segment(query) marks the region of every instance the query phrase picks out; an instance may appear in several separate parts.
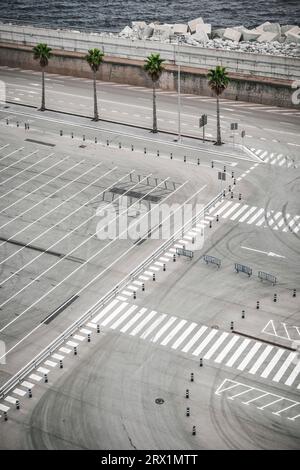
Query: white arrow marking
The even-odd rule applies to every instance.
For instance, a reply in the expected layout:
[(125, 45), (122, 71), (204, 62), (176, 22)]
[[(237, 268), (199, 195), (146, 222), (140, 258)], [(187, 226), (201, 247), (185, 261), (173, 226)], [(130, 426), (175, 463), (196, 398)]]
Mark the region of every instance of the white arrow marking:
[(244, 246), (241, 246), (241, 248), (251, 251), (254, 251), (259, 253), (266, 254), (268, 256), (276, 257), (280, 258), (284, 258), (286, 257), (272, 252), (268, 252), (255, 249)]

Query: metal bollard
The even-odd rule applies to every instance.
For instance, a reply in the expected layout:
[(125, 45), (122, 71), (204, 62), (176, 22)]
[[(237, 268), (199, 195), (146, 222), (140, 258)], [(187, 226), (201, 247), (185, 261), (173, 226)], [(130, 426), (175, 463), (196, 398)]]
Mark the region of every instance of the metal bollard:
[(202, 367), (203, 367), (203, 360), (204, 359), (200, 358), (199, 366)]
[(236, 179), (234, 177), (233, 184), (234, 185), (236, 185)]
[(10, 120), (6, 119), (6, 125), (9, 125), (9, 121)]
[(97, 137), (95, 137), (95, 144), (97, 144), (98, 140), (97, 142)]
[(173, 254), (173, 262), (176, 262), (176, 256), (177, 255)]
[(209, 228), (212, 228), (212, 221), (209, 221)]
[(171, 151), (170, 155), (170, 159), (173, 159), (173, 153)]
[(153, 278), (152, 276), (153, 281), (157, 280), (155, 278), (155, 273), (153, 273)]
[(233, 199), (233, 192), (231, 192), (231, 199)]
[(193, 436), (197, 435), (196, 434), (196, 426), (193, 426), (192, 433)]
[(28, 398), (32, 398), (32, 391), (29, 387), (28, 392)]
[(216, 216), (216, 221), (219, 222), (219, 215)]
[(7, 421), (8, 420), (8, 416), (6, 411), (4, 411), (3, 415), (4, 413), (4, 421)]
[(258, 300), (256, 304), (256, 309), (259, 309), (260, 307), (260, 303)]
[(296, 289), (293, 289), (293, 297), (296, 297)]
[(160, 153), (158, 149), (157, 152), (157, 156), (160, 156)]
[(211, 167), (214, 168), (214, 162), (212, 161), (211, 163)]
[(186, 409), (186, 416), (189, 417), (190, 415), (190, 409), (188, 406)]
[(88, 334), (87, 337), (87, 341), (90, 342), (91, 342), (91, 334)]
[(245, 317), (245, 310), (242, 310), (242, 319), (246, 318)]
[(228, 192), (231, 192), (231, 185), (229, 185), (228, 190)]
[(63, 367), (63, 362), (61, 359), (59, 362), (59, 368), (62, 369)]
[(200, 165), (200, 159), (198, 157), (197, 161), (197, 165)]
[(277, 302), (277, 295), (275, 292), (273, 300), (275, 302)]
[(134, 147), (135, 146), (131, 145), (131, 151), (134, 151)]
[(101, 333), (100, 332), (100, 326), (101, 325), (97, 324), (97, 334)]
[(60, 136), (63, 136), (63, 132), (64, 131), (60, 130)]
[(147, 152), (147, 149), (145, 147), (144, 149), (144, 154), (148, 153)]
[(184, 156), (184, 162), (186, 162), (186, 156)]
[(77, 355), (77, 348), (78, 347), (74, 346), (74, 350), (72, 351), (74, 351), (74, 355)]
[(189, 391), (190, 390), (186, 389), (186, 393), (185, 397), (188, 398), (189, 398)]
[(106, 143), (107, 146), (109, 146), (109, 140), (107, 140)]
[(142, 291), (145, 291), (145, 285), (146, 284), (142, 283)]
[(225, 174), (226, 172), (226, 166), (224, 166), (223, 171)]
[(46, 372), (44, 375), (44, 383), (48, 383), (48, 376)]
[(233, 330), (234, 328), (234, 323), (232, 320), (231, 323), (230, 329)]
[(133, 299), (136, 299), (136, 291), (133, 291)]
[(231, 172), (231, 177), (234, 178), (234, 171)]
[(163, 271), (166, 271), (166, 264), (164, 262), (163, 267)]
[(16, 122), (17, 127), (19, 127), (19, 121)]
[(16, 400), (15, 406), (16, 404), (16, 410), (20, 410), (20, 404), (19, 400)]
[(240, 193), (238, 198), (239, 200), (239, 202), (242, 198), (241, 193)]
[(72, 131), (71, 136), (72, 140), (74, 137), (74, 133)]
[(195, 242), (195, 237), (192, 237), (192, 244), (196, 243)]
[(120, 141), (119, 143), (119, 149), (121, 149), (122, 148), (121, 143)]
[(226, 195), (226, 193), (224, 189), (223, 191), (223, 197), (227, 196)]
[(191, 373), (190, 381), (193, 382), (194, 382), (194, 373)]

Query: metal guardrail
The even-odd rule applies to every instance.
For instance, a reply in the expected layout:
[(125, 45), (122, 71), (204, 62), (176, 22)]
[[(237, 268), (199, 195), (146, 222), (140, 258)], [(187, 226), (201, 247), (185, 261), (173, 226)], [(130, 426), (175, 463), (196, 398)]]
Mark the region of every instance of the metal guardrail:
[(246, 273), (249, 277), (252, 275), (252, 268), (249, 267), (238, 263), (235, 263), (235, 270), (238, 274), (238, 272), (242, 272)]
[(209, 263), (217, 265), (218, 268), (220, 268), (221, 264), (221, 260), (218, 258), (208, 255), (205, 255), (204, 254), (203, 259), (206, 263), (206, 264), (210, 264)]
[(187, 250), (183, 248), (176, 248), (176, 254), (188, 257), (192, 259), (194, 254), (194, 252), (190, 250)]
[(93, 316), (99, 308), (103, 308), (107, 302), (115, 297), (118, 293), (150, 264), (168, 248), (170, 247), (179, 236), (195, 224), (204, 213), (220, 199), (222, 198), (222, 193), (220, 193), (208, 204), (202, 208), (200, 212), (194, 216), (179, 229), (164, 243), (157, 249), (142, 263), (130, 273), (126, 276), (104, 296), (91, 307), (77, 320), (73, 323), (60, 335), (53, 341), (34, 358), (4, 384), (0, 390), (0, 398), (3, 398), (9, 391), (20, 383), (31, 371), (35, 369), (54, 351), (81, 326), (88, 319), (93, 317)]
[(277, 278), (273, 275), (265, 272), (259, 271), (258, 273), (258, 277), (261, 281), (266, 280), (270, 282), (274, 285), (277, 283)]

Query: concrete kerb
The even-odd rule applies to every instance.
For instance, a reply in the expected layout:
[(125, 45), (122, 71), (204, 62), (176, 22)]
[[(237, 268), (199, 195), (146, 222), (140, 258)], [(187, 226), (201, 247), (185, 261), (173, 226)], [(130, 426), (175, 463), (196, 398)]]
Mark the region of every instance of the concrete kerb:
[(222, 193), (220, 193), (211, 201), (197, 214), (190, 219), (165, 242), (157, 249), (142, 263), (130, 273), (126, 276), (105, 295), (91, 307), (77, 320), (72, 324), (40, 353), (4, 384), (0, 390), (0, 399), (4, 398), (10, 390), (19, 384), (29, 373), (35, 369), (50, 355), (68, 338), (88, 319), (92, 318), (99, 308), (103, 308), (107, 302), (114, 298), (129, 283), (137, 276), (142, 273), (145, 269), (147, 267), (168, 248), (173, 244), (176, 239), (180, 236), (185, 229), (194, 225), (207, 210), (222, 198)]
[[(131, 137), (135, 140), (147, 140), (154, 143), (160, 144), (164, 144), (165, 142), (150, 136), (142, 136), (134, 134), (130, 134), (119, 130), (115, 131), (110, 129), (106, 129), (102, 127), (95, 127), (91, 125), (75, 123), (74, 122), (60, 121), (49, 116), (45, 115), (39, 115), (38, 120), (47, 120), (54, 123), (76, 128), (76, 127), (83, 128), (114, 135), (123, 136), (127, 138)], [(201, 145), (201, 140), (196, 137), (185, 135), (185, 138), (199, 141), (199, 147), (196, 147), (189, 144), (185, 144), (172, 141), (168, 141), (167, 144), (174, 147), (196, 151), (206, 150), (205, 153), (243, 160), (253, 161), (254, 154), (251, 154), (252, 159), (247, 159), (247, 157), (243, 155), (234, 153), (231, 148), (224, 151), (213, 149), (211, 149)], [(32, 118), (34, 115), (24, 112), (17, 112), (21, 115)], [(168, 131), (158, 131), (162, 134), (171, 136), (175, 134)], [(127, 124), (126, 127), (137, 128), (137, 126)], [(242, 150), (246, 151), (244, 146), (237, 146)], [(122, 123), (111, 122), (117, 125), (122, 125)], [(149, 130), (140, 127), (139, 130)], [(46, 110), (51, 113), (55, 111)], [(257, 157), (255, 154), (255, 158), (257, 162)], [(13, 110), (9, 111), (13, 114)], [(37, 119), (37, 115), (33, 117)], [(21, 105), (25, 107), (28, 105)], [(62, 115), (62, 112), (58, 113)], [(248, 151), (248, 155), (250, 155)]]

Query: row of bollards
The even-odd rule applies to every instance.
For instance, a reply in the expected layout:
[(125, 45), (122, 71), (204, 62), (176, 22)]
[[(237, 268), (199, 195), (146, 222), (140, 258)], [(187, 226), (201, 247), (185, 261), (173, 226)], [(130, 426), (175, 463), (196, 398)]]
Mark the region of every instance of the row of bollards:
[[(190, 407), (186, 407), (186, 417), (190, 417), (191, 413)], [(186, 389), (185, 396), (186, 399), (189, 399), (190, 397), (190, 390), (188, 389)], [(192, 435), (195, 436), (196, 434), (196, 427), (194, 424), (192, 427)], [(190, 375), (190, 382), (194, 382), (194, 374), (193, 371)], [(200, 358), (199, 362), (199, 366), (202, 367), (203, 367), (203, 358)]]

